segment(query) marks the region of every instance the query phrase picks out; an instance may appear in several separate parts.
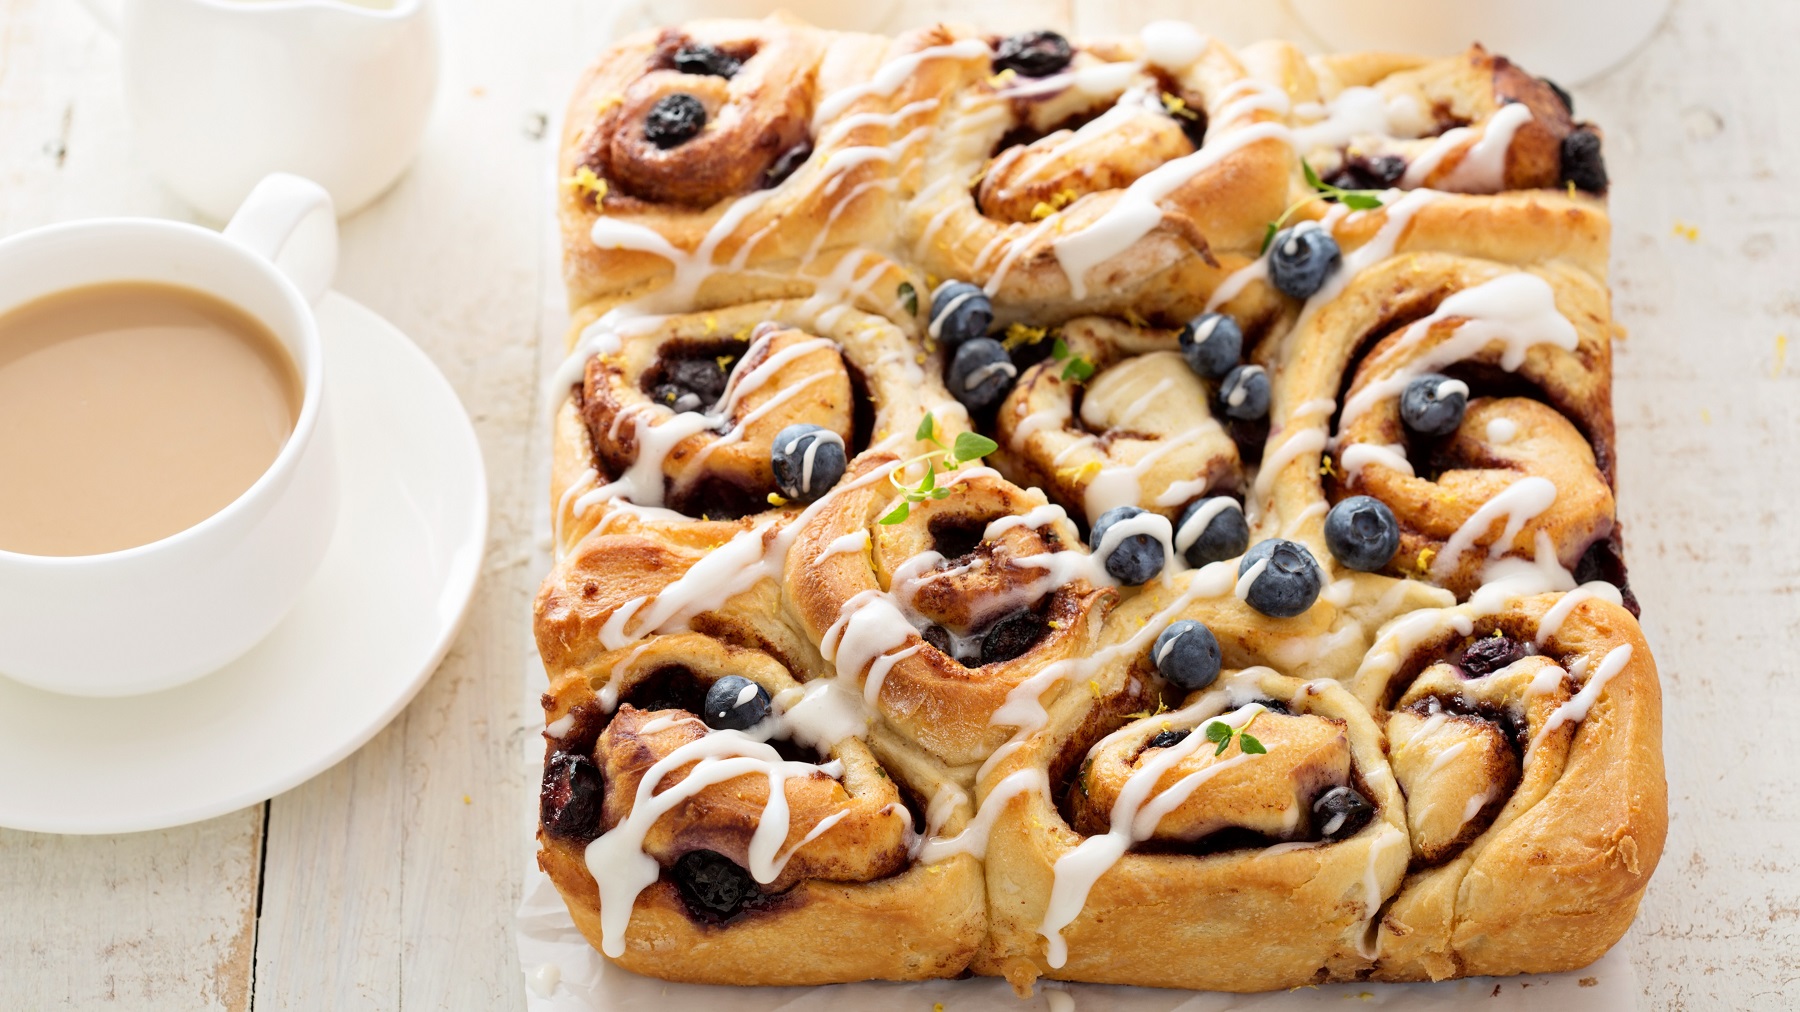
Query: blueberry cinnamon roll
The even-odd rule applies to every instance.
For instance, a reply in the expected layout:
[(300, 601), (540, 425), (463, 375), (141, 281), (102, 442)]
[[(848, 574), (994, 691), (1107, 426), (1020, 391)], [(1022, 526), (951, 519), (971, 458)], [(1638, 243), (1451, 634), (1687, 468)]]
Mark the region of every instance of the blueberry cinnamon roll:
[[(841, 677), (855, 680), (887, 726), (917, 743), (965, 780), (1010, 734), (999, 713), (1017, 689), (1046, 665), (1088, 653), (1117, 594), (1103, 582), (1095, 583), (1076, 527), (1038, 492), (1011, 485), (990, 469), (969, 464), (927, 480), (919, 476), (924, 467), (870, 458), (865, 466), (891, 478), (833, 498), (800, 533), (788, 560), (786, 593), (796, 616)], [(1130, 709), (1133, 700), (1123, 695), (1114, 705)], [(920, 491), (928, 480), (936, 491)]]
[(1177, 708), (1116, 724), (1054, 719), (1001, 762), (982, 780), (984, 803), (998, 806), (986, 862), (993, 924), (975, 969), (1004, 976), (1024, 992), (1037, 977), (1242, 992), (1361, 978), (1369, 969), (1378, 912), (1399, 887), (1409, 857), (1403, 800), (1382, 751), (1380, 728), (1349, 692), (1331, 680), (1302, 681), (1263, 667), (1220, 674), (1208, 687), (1177, 698)]
[(1174, 320), (1194, 313), (1229, 266), (1254, 255), (1263, 224), (1281, 212), (1291, 158), (1270, 111), (1238, 101), (1246, 72), (1225, 47), (1195, 36), (1188, 45), (1147, 48), (1136, 40), (1079, 44), (1047, 31), (993, 38), (958, 29), (958, 36), (985, 41), (993, 55), (967, 64), (967, 75), (944, 100), (948, 106), (922, 162), (922, 183), (904, 209), (905, 237), (918, 261), (931, 275), (966, 279), (984, 287), (1004, 316), (1066, 317), (1085, 312), (1166, 312)]
[(911, 275), (877, 251), (892, 232), (894, 174), (916, 144), (923, 108), (909, 100), (910, 84), (886, 91), (867, 80), (874, 67), (929, 42), (827, 32), (777, 16), (760, 21), (704, 21), (637, 35), (614, 46), (588, 70), (569, 107), (559, 163), (563, 184), (560, 206), (566, 278), (572, 306), (631, 300), (677, 310), (834, 290), (835, 296), (898, 319), (905, 313), (896, 288)]
[(1261, 43), (1246, 49), (1242, 56), (1257, 78), (1285, 98), (1296, 151), (1325, 183), (1350, 189), (1419, 188), (1477, 194), (1526, 189), (1568, 187), (1603, 196), (1608, 183), (1598, 130), (1593, 125), (1576, 121), (1568, 93), (1478, 45), (1454, 57), (1428, 59), (1380, 53), (1351, 53), (1308, 58), (1286, 43)]
[(1422, 980), (1464, 975), (1556, 972), (1587, 965), (1625, 932), (1662, 850), (1666, 821), (1657, 672), (1637, 625), (1611, 586), (1597, 582), (1568, 593), (1517, 598), (1490, 614), (1470, 606), (1410, 617), (1384, 635), (1350, 684), (1384, 721), (1390, 763), (1404, 797), (1412, 850), (1406, 881), (1381, 920), (1375, 979)]
[[(657, 637), (562, 672), (545, 695), (547, 755), (540, 800), (539, 862), (561, 892), (578, 926), (593, 945), (621, 966), (667, 979), (711, 983), (822, 983), (866, 979), (923, 979), (960, 973), (983, 933), (979, 866), (967, 855), (924, 863), (917, 858), (926, 832), (959, 832), (967, 811), (940, 805), (930, 826), (926, 809), (938, 790), (915, 758), (883, 755), (843, 713), (829, 683), (801, 683), (773, 655), (694, 633)], [(795, 948), (795, 936), (840, 943)]]
[(597, 527), (670, 526), (689, 516), (705, 523), (796, 512), (833, 489), (853, 457), (879, 441), (909, 438), (928, 409), (954, 414), (956, 407), (901, 330), (882, 318), (810, 302), (759, 303), (667, 317), (601, 322), (589, 327), (569, 362), (581, 366), (580, 384), (558, 418), (558, 450), (553, 484), (559, 544), (566, 550)]
[[(1556, 203), (1581, 220), (1588, 214), (1560, 197), (1444, 198), (1421, 190), (1373, 212), (1333, 213), (1314, 231), (1341, 245), (1343, 261), (1326, 271), (1324, 285), (1292, 312), (1291, 323), (1257, 353), (1275, 366), (1271, 433), (1248, 505), (1263, 532), (1301, 539), (1348, 567), (1426, 580), (1466, 596), (1510, 566), (1537, 565), (1548, 590), (1571, 586), (1602, 568), (1620, 578), (1613, 499), (1610, 346), (1614, 333), (1607, 289), (1578, 242), (1561, 256), (1528, 238), (1551, 230)], [(1329, 550), (1325, 531), (1340, 503), (1361, 496), (1374, 497), (1390, 511), (1400, 539), (1394, 551), (1370, 564)], [(1463, 236), (1459, 230), (1486, 225), (1495, 230), (1488, 238)], [(1603, 237), (1604, 216), (1593, 222)]]

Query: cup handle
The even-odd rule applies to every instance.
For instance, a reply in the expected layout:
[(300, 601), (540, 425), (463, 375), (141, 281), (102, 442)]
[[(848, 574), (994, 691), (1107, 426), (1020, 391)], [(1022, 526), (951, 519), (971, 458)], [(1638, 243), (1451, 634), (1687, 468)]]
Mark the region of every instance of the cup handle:
[(274, 264), (299, 290), (309, 303), (316, 303), (330, 287), (337, 267), (338, 239), (333, 203), (328, 193), (313, 181), (288, 173), (273, 173), (260, 180), (223, 230), (223, 235)]
[(100, 26), (115, 37), (120, 34), (122, 18), (122, 0), (82, 0), (83, 4)]

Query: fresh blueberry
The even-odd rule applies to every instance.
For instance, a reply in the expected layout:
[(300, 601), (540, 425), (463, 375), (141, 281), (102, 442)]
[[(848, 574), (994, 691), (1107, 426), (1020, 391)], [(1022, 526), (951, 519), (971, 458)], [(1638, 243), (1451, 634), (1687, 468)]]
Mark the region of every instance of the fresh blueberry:
[(1300, 544), (1282, 539), (1269, 539), (1256, 544), (1240, 562), (1238, 571), (1241, 578), (1260, 562), (1267, 563), (1247, 589), (1245, 600), (1252, 608), (1270, 617), (1287, 618), (1299, 615), (1312, 606), (1322, 589), (1324, 575), (1310, 552)]
[(771, 447), (771, 463), (776, 482), (782, 495), (791, 500), (814, 501), (835, 485), (843, 476), (847, 463), (843, 439), (836, 433), (815, 424), (798, 423), (787, 427), (778, 433)]
[[(1175, 528), (1174, 543), (1179, 550), (1186, 541), (1184, 555), (1189, 565), (1196, 569), (1213, 562), (1228, 560), (1243, 555), (1249, 544), (1249, 530), (1241, 507), (1235, 500), (1221, 496), (1197, 500), (1184, 510)], [(1190, 526), (1200, 522), (1200, 517), (1208, 514), (1204, 528), (1194, 531)]]
[(716, 48), (702, 43), (693, 42), (681, 47), (674, 55), (673, 62), (676, 69), (687, 74), (716, 76), (728, 79), (734, 76), (741, 67), (740, 61)]
[(1215, 636), (1207, 626), (1195, 620), (1185, 619), (1174, 622), (1156, 638), (1151, 655), (1159, 674), (1166, 680), (1186, 692), (1203, 689), (1212, 684), (1220, 673), (1222, 661), (1221, 650)]
[(1379, 571), (1392, 559), (1400, 544), (1400, 528), (1393, 512), (1386, 504), (1370, 496), (1355, 496), (1344, 500), (1332, 507), (1325, 520), (1324, 534), (1328, 549), (1341, 564), (1350, 569), (1367, 572)]
[(1328, 789), (1317, 798), (1312, 806), (1315, 824), (1319, 828), (1321, 839), (1327, 842), (1335, 842), (1352, 836), (1367, 824), (1374, 817), (1374, 807), (1365, 797), (1350, 787), (1340, 786)]
[(666, 149), (674, 147), (699, 134), (706, 124), (707, 116), (705, 108), (697, 97), (683, 93), (672, 93), (657, 101), (648, 115), (645, 127), (645, 137), (659, 148)]
[(1228, 417), (1242, 421), (1254, 421), (1265, 417), (1269, 411), (1271, 391), (1269, 379), (1266, 370), (1256, 365), (1243, 365), (1232, 368), (1223, 381), (1219, 391), (1219, 399), (1222, 410)]
[(946, 281), (938, 286), (932, 296), (929, 332), (931, 337), (941, 344), (954, 347), (972, 339), (985, 336), (993, 320), (991, 300), (983, 289), (971, 283), (960, 281)]
[(748, 871), (722, 855), (708, 850), (696, 850), (685, 854), (675, 862), (671, 875), (691, 910), (700, 915), (718, 919), (731, 918), (760, 893), (755, 881)]
[(958, 347), (949, 365), (948, 384), (954, 397), (972, 411), (982, 411), (999, 403), (1011, 389), (1018, 372), (1001, 342), (990, 338), (978, 337), (965, 342)]
[(1442, 436), (1455, 431), (1462, 422), (1467, 405), (1469, 391), (1466, 384), (1441, 374), (1432, 373), (1416, 377), (1406, 384), (1400, 399), (1400, 412), (1403, 423), (1410, 429), (1423, 435)]
[(1560, 146), (1561, 182), (1572, 183), (1579, 189), (1594, 194), (1605, 194), (1609, 182), (1604, 160), (1600, 136), (1589, 127), (1581, 127), (1564, 137)]
[(1010, 69), (1025, 77), (1043, 77), (1063, 70), (1071, 62), (1073, 51), (1067, 39), (1054, 31), (1038, 30), (1006, 37), (999, 44), (993, 64), (995, 72)]
[(603, 799), (603, 777), (597, 765), (587, 756), (557, 751), (546, 764), (540, 788), (540, 819), (546, 833), (561, 838), (583, 841), (591, 840), (600, 834)]
[(1224, 314), (1209, 312), (1195, 318), (1182, 329), (1179, 336), (1181, 351), (1193, 371), (1204, 378), (1218, 379), (1224, 376), (1237, 364), (1242, 352), (1243, 336), (1240, 327), (1233, 318)]
[(1341, 259), (1340, 249), (1334, 238), (1314, 223), (1308, 222), (1283, 230), (1274, 237), (1269, 252), (1269, 274), (1271, 282), (1278, 290), (1296, 299), (1308, 299), (1321, 289), (1330, 273), (1337, 267)]
[[(1149, 534), (1128, 534), (1117, 540), (1104, 560), (1106, 572), (1124, 585), (1135, 586), (1143, 584), (1161, 572), (1165, 563), (1163, 543)], [(1145, 514), (1145, 510), (1135, 506), (1120, 506), (1103, 513), (1093, 524), (1090, 542), (1096, 552), (1104, 549), (1107, 531), (1117, 524)]]
[(765, 688), (741, 676), (729, 675), (718, 679), (707, 692), (702, 717), (707, 725), (715, 729), (745, 730), (759, 723), (769, 715), (771, 708), (771, 697)]

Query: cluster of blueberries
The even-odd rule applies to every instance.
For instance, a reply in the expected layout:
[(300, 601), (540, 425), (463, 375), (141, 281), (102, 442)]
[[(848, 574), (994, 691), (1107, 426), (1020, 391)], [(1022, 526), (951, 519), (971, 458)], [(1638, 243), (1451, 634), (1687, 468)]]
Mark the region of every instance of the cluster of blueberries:
[[(994, 319), (991, 301), (983, 289), (971, 283), (953, 280), (941, 284), (932, 295), (931, 332), (938, 343), (952, 350), (945, 378), (951, 393), (972, 412), (983, 412), (997, 406), (1013, 388), (1018, 371), (1003, 343), (987, 335)], [(1179, 335), (1180, 349), (1193, 371), (1218, 386), (1218, 405), (1228, 418), (1252, 422), (1266, 417), (1270, 402), (1270, 384), (1265, 370), (1259, 366), (1238, 364), (1244, 347), (1241, 329), (1231, 317), (1217, 313), (1205, 313), (1186, 324)]]

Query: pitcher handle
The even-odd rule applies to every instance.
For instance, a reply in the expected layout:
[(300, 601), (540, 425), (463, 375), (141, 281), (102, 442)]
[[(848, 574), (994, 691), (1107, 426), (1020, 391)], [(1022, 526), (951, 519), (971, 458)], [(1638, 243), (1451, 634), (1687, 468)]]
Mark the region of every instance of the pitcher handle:
[(296, 287), (310, 303), (316, 303), (330, 287), (337, 267), (338, 235), (332, 199), (324, 189), (309, 179), (286, 173), (272, 173), (258, 183), (224, 228), (223, 236), (237, 242), (274, 264)]

